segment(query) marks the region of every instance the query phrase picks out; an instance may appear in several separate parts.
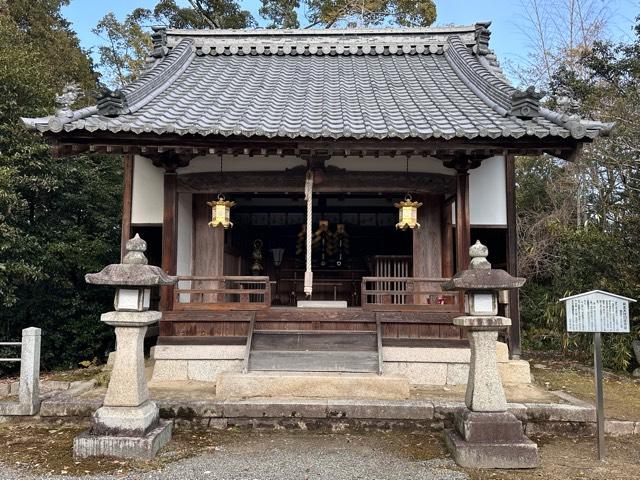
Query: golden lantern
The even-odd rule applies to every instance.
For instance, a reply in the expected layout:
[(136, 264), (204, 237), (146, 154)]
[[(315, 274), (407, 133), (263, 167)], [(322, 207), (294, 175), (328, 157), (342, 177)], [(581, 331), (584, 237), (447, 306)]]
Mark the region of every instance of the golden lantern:
[(230, 220), (230, 210), (236, 203), (232, 201), (226, 201), (224, 195), (219, 195), (218, 200), (206, 203), (212, 208), (212, 220), (208, 224), (211, 228), (221, 226), (227, 229), (233, 227), (233, 224)]
[(399, 209), (399, 221), (396, 225), (397, 229), (405, 230), (408, 228), (412, 229), (422, 227), (417, 221), (417, 209), (422, 206), (421, 202), (413, 201), (411, 195), (407, 194), (404, 200), (394, 205), (395, 207)]

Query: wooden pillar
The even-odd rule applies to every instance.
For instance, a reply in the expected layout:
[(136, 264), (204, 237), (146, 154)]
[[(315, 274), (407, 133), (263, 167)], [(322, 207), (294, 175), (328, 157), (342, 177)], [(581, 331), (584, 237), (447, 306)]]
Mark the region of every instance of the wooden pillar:
[[(177, 186), (177, 175), (174, 170), (166, 170), (164, 177), (164, 202), (163, 219), (162, 242), (162, 268), (170, 275), (176, 275), (177, 251), (177, 231), (178, 209)], [(160, 311), (170, 311), (173, 307), (173, 286), (166, 286), (160, 288)]]
[[(208, 224), (211, 219), (211, 208), (206, 203), (215, 200), (217, 196), (197, 194), (193, 196), (194, 228), (193, 255), (193, 275), (205, 277), (224, 277), (224, 248), (225, 232), (223, 227), (211, 228)], [(193, 283), (194, 288), (201, 289), (222, 288), (223, 284), (219, 282), (203, 281), (198, 281)], [(196, 296), (197, 300), (208, 303), (224, 302), (224, 295), (210, 295)]]
[(442, 209), (441, 227), (442, 261), (442, 278), (449, 278), (453, 276), (454, 272), (454, 255), (453, 257), (454, 246), (452, 218), (453, 212), (452, 203), (447, 203)]
[[(440, 278), (442, 274), (442, 249), (441, 226), (442, 196), (425, 196), (415, 198), (424, 204), (418, 210), (418, 222), (422, 226), (413, 230), (413, 278)], [(423, 283), (413, 285), (416, 291), (424, 290), (433, 291), (433, 285)], [(415, 295), (414, 304), (426, 304), (426, 299), (424, 295)]]
[[(510, 274), (514, 276), (518, 276), (517, 237), (517, 222), (516, 199), (515, 188), (516, 190), (515, 158), (512, 154), (505, 156), (506, 180), (507, 233), (507, 269)], [(520, 321), (519, 298), (518, 290), (510, 290), (508, 301), (508, 315), (511, 319), (512, 323), (510, 328), (509, 341), (509, 347), (511, 358), (518, 359), (521, 354), (521, 330)]]
[(469, 189), (469, 175), (467, 166), (458, 167), (456, 176), (457, 180), (456, 211), (456, 271), (459, 272), (468, 268), (470, 260), (469, 258), (470, 236)]
[(414, 199), (423, 203), (423, 206), (418, 209), (418, 222), (422, 226), (413, 230), (413, 277), (419, 277), (440, 278), (442, 274), (442, 249), (441, 224), (442, 198), (438, 196), (422, 196)]
[(132, 203), (132, 193), (134, 166), (134, 156), (130, 154), (125, 154), (123, 157), (123, 197), (122, 208), (121, 231), (121, 259), (123, 259), (126, 252), (126, 243), (131, 237), (131, 225)]

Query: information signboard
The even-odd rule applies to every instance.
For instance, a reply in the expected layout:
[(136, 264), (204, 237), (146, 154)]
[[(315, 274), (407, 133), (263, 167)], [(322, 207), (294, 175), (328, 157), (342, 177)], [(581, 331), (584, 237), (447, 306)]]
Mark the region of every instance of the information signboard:
[(565, 298), (560, 301), (566, 301), (567, 332), (630, 333), (629, 312), (629, 302), (634, 300), (601, 291), (593, 291), (586, 293)]
[(603, 461), (605, 456), (604, 419), (604, 403), (602, 365), (602, 346), (601, 333), (630, 333), (629, 303), (636, 300), (599, 290), (596, 290), (560, 299), (566, 303), (567, 332), (589, 332), (594, 333), (594, 363), (595, 369), (597, 432), (598, 446), (598, 458)]

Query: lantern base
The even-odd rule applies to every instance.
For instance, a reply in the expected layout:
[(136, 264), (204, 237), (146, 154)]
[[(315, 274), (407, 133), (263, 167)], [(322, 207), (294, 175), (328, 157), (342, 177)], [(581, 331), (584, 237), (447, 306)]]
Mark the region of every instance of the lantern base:
[(100, 457), (102, 456), (120, 458), (151, 459), (154, 458), (160, 449), (171, 439), (172, 429), (172, 421), (160, 420), (157, 426), (143, 436), (94, 435), (88, 432), (84, 432), (74, 439), (73, 452), (75, 458)]
[(476, 412), (466, 409), (455, 415), (455, 430), (445, 430), (445, 440), (457, 464), (465, 468), (499, 468), (510, 469), (535, 468), (539, 465), (538, 446), (523, 434), (522, 423), (512, 414), (508, 412), (496, 412), (492, 413)]

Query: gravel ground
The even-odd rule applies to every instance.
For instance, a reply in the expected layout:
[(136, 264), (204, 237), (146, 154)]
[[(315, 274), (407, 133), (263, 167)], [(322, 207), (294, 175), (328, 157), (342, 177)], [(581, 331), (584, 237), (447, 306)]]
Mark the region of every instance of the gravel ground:
[(451, 460), (445, 457), (425, 460), (403, 449), (403, 444), (385, 442), (385, 438), (354, 435), (248, 435), (211, 448), (196, 456), (171, 463), (160, 471), (119, 473), (113, 475), (90, 475), (79, 477), (60, 475), (35, 476), (4, 466), (0, 466), (0, 480), (64, 479), (68, 480), (80, 478), (86, 479), (187, 480), (213, 479), (220, 480), (325, 479), (329, 480), (366, 479), (405, 480), (409, 479), (450, 480), (469, 479), (467, 475), (459, 471)]

